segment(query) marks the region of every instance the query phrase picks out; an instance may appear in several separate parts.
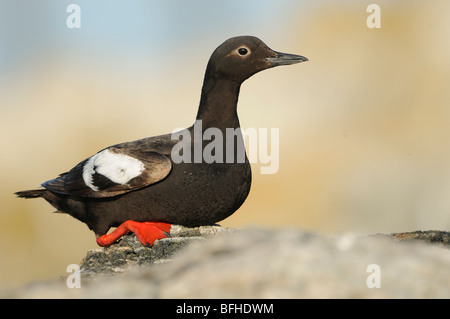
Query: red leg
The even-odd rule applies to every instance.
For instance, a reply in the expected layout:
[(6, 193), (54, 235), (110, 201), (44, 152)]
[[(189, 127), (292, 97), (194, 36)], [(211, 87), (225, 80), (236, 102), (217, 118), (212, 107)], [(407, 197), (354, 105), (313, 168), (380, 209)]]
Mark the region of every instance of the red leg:
[(137, 222), (129, 220), (121, 224), (119, 227), (109, 234), (104, 235), (97, 237), (97, 245), (104, 247), (108, 246), (112, 244), (122, 236), (130, 232), (130, 231), (134, 233), (141, 243), (145, 246), (152, 246), (155, 240), (168, 237), (169, 236), (171, 224), (158, 222)]

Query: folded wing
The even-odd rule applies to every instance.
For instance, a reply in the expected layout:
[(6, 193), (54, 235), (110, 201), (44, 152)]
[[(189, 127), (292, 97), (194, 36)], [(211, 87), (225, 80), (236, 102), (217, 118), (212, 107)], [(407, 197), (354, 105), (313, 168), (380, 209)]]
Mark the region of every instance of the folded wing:
[(91, 198), (105, 198), (115, 196), (148, 186), (163, 179), (170, 173), (172, 166), (171, 160), (167, 156), (156, 151), (145, 151), (137, 149), (129, 149), (121, 147), (113, 146), (101, 151), (80, 163), (68, 172), (53, 180), (43, 183), (42, 186), (51, 191), (58, 193)]

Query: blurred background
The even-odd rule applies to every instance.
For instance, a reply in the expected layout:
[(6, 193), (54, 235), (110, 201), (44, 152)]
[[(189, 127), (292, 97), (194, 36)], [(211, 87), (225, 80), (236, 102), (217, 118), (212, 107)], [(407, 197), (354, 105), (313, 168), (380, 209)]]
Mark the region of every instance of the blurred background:
[[(238, 111), (243, 128), (280, 128), (280, 170), (274, 175), (260, 175), (259, 164), (253, 164), (254, 175), (251, 193), (242, 208), (220, 224), (238, 228), (253, 225), (300, 228), (325, 234), (394, 232), (450, 228), (450, 37), (450, 1), (375, 1), (381, 7), (381, 29), (368, 29), (366, 7), (374, 1), (285, 1), (253, 0), (249, 1), (115, 0), (56, 0), (24, 1), (0, 0), (0, 176), (2, 183), (0, 195), (0, 287), (65, 275), (67, 265), (80, 262), (87, 250), (96, 247), (94, 235), (85, 225), (65, 214), (53, 214), (54, 209), (43, 200), (15, 199), (14, 191), (35, 188), (109, 145), (170, 132), (174, 129), (191, 125), (195, 118), (206, 64), (212, 51), (226, 39), (238, 35), (259, 36), (271, 49), (307, 56), (310, 62), (263, 71), (245, 82), (241, 89)], [(73, 2), (81, 7), (81, 29), (68, 29), (66, 8)]]

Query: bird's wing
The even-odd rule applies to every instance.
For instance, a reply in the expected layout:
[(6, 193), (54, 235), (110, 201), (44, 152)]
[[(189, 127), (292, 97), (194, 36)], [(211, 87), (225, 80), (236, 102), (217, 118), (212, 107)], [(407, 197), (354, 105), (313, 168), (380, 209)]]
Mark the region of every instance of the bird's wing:
[[(162, 180), (170, 173), (172, 167), (172, 163), (169, 157), (158, 151), (145, 149), (138, 147), (123, 147), (127, 144), (120, 144), (105, 149), (81, 162), (68, 172), (53, 180), (43, 183), (42, 186), (49, 190), (57, 193), (92, 198), (104, 198), (116, 196), (134, 190), (142, 188)], [(135, 143), (134, 146), (139, 145)]]

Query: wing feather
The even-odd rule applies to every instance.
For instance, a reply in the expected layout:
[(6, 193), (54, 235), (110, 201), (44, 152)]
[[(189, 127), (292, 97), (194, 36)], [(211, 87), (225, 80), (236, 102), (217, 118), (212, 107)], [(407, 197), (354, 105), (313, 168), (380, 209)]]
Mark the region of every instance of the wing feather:
[(169, 174), (172, 168), (172, 163), (169, 157), (156, 151), (129, 148), (117, 145), (105, 149), (85, 160), (81, 162), (68, 172), (55, 179), (41, 185), (47, 189), (58, 193), (91, 198), (103, 198), (112, 197), (145, 187), (162, 180)]

